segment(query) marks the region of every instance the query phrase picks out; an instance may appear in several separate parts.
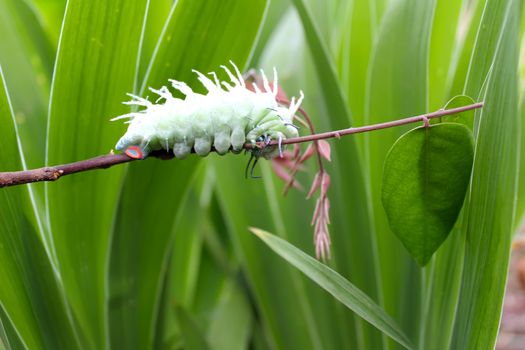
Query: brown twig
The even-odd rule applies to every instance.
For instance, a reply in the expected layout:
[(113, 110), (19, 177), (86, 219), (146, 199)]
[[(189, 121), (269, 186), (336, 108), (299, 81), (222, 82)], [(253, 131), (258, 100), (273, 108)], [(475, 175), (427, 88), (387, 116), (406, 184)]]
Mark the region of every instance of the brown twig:
[[(457, 114), (463, 112), (476, 109), (483, 107), (483, 102), (479, 102), (474, 104), (464, 106), (451, 109), (441, 109), (434, 112), (402, 119), (386, 122), (358, 127), (353, 127), (346, 129), (339, 130), (287, 139), (282, 141), (282, 144), (294, 144), (307, 142), (324, 139), (335, 138), (352, 134), (367, 132), (378, 130), (419, 122), (425, 123), (425, 120), (427, 120), (438, 118), (449, 115)], [(269, 145), (276, 145), (278, 141), (272, 141)], [(246, 145), (249, 149), (252, 145)]]
[[(43, 181), (54, 181), (63, 176), (80, 172), (98, 169), (104, 169), (118, 164), (130, 162), (136, 160), (124, 154), (108, 154), (89, 159), (67, 164), (40, 168), (22, 171), (4, 172), (0, 172), (0, 187), (4, 187)], [(358, 133), (366, 132), (388, 128), (418, 122), (423, 122), (426, 120), (459, 113), (483, 107), (483, 102), (473, 104), (452, 109), (443, 109), (427, 114), (382, 123), (327, 132), (283, 140), (281, 144), (291, 144), (300, 143), (332, 138), (338, 138), (342, 136)], [(173, 157), (173, 155), (163, 151), (158, 151), (150, 155), (156, 157), (163, 159)], [(244, 148), (248, 150), (252, 148), (252, 144), (245, 144)], [(272, 141), (269, 145), (276, 145), (277, 141)], [(264, 147), (264, 144), (259, 144), (258, 147)]]
[(28, 170), (24, 171), (4, 172), (0, 172), (0, 187), (4, 187), (42, 181), (54, 181), (59, 179), (60, 177), (71, 174), (90, 170), (107, 168), (117, 164), (125, 163), (134, 160), (126, 155), (124, 154), (109, 154), (89, 159), (67, 164), (61, 165)]

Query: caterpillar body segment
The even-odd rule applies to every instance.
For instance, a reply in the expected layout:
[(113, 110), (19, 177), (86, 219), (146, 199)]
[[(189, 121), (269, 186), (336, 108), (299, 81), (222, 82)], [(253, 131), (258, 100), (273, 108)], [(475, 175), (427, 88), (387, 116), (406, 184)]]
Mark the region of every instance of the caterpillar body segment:
[[(303, 94), (296, 102), (292, 102), (289, 107), (283, 107), (276, 101), (277, 91), (277, 75), (274, 69), (274, 81), (272, 89), (263, 71), (264, 91), (254, 85), (254, 91), (249, 90), (237, 67), (231, 62), (235, 74), (225, 66), (221, 66), (231, 81), (220, 81), (215, 73), (210, 73), (213, 80), (198, 71), (194, 71), (203, 85), (208, 90), (207, 94), (195, 93), (187, 84), (174, 80), (170, 80), (173, 88), (178, 90), (186, 97), (182, 99), (173, 97), (168, 88), (164, 86), (158, 90), (149, 89), (160, 97), (155, 104), (141, 97), (130, 95), (133, 99), (125, 104), (146, 107), (142, 110), (117, 117), (111, 120), (128, 118), (129, 128), (116, 144), (116, 149), (124, 152), (132, 158), (145, 158), (151, 151), (163, 149), (174, 153), (175, 157), (182, 159), (193, 151), (200, 156), (207, 156), (213, 148), (216, 152), (222, 155), (230, 151), (238, 153), (242, 150), (245, 143), (255, 144), (262, 141), (281, 140), (298, 136), (297, 128), (292, 124), (292, 120), (302, 100)], [(255, 147), (250, 150), (255, 157), (273, 158), (281, 153), (280, 146), (269, 146), (264, 148)]]

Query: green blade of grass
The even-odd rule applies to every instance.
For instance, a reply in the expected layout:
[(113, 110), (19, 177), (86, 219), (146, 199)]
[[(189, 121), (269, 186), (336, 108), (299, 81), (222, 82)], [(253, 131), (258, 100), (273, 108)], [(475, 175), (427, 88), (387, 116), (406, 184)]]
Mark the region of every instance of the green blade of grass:
[(191, 316), (183, 307), (180, 306), (176, 308), (176, 313), (178, 321), (180, 325), (184, 344), (186, 349), (205, 350), (211, 349), (202, 331)]
[(520, 31), (520, 52), (519, 65), (520, 91), (520, 108), (521, 124), (520, 165), (519, 173), (518, 200), (515, 221), (515, 230), (518, 231), (525, 223), (525, 143), (523, 140), (525, 133), (525, 43), (525, 19), (525, 6), (522, 6), (521, 24)]
[[(266, 184), (256, 180), (244, 179), (243, 170), (247, 160), (236, 156), (227, 156), (223, 158), (214, 157), (213, 161), (218, 178), (217, 195), (223, 217), (238, 258), (246, 272), (246, 277), (264, 328), (267, 330), (268, 338), (273, 348), (324, 349), (322, 341), (324, 337), (314, 313), (314, 306), (326, 303), (326, 295), (315, 299), (309, 299), (312, 287), (284, 262), (276, 259), (255, 236), (248, 234), (247, 227), (251, 225), (268, 228), (283, 234), (282, 218), (275, 214), (279, 209), (279, 205), (274, 201), (273, 184)], [(335, 332), (327, 340), (334, 342), (340, 336)], [(261, 168), (269, 175), (268, 164), (261, 163)], [(310, 235), (303, 235), (303, 240), (311, 244)], [(272, 178), (265, 177), (265, 182)], [(274, 287), (277, 282), (279, 288)]]
[[(24, 146), (24, 157), (29, 168), (41, 167), (44, 163), (45, 151), (45, 134), (47, 105), (49, 98), (52, 69), (55, 52), (38, 18), (38, 14), (25, 1), (11, 0), (0, 0), (0, 63), (4, 70), (6, 82), (10, 87), (14, 112), (20, 138)], [(38, 220), (43, 221), (44, 213), (44, 195), (43, 186), (30, 186), (31, 196), (35, 199)], [(46, 245), (51, 246), (51, 240), (46, 230)]]
[[(494, 348), (499, 324), (506, 281), (515, 206), (514, 196), (516, 189), (518, 152), (516, 146), (519, 142), (519, 125), (517, 83), (519, 1), (497, 1), (488, 0), (480, 23), (467, 86), (467, 94), (482, 91), (482, 98), (485, 104), (476, 122), (476, 148), (471, 186), (464, 217), (466, 238), (464, 271), (461, 286), (461, 297), (459, 302), (452, 348), (461, 349)], [(484, 77), (489, 74), (487, 83)]]
[(61, 31), (61, 27), (67, 0), (25, 0), (35, 11), (38, 16), (38, 21), (42, 26), (45, 31), (48, 38), (53, 47), (54, 51), (56, 51), (60, 36)]
[[(72, 162), (108, 153), (117, 141), (120, 127), (117, 123), (110, 123), (109, 119), (127, 111), (121, 103), (127, 91), (132, 91), (142, 25), (147, 0), (133, 1), (122, 1), (97, 0), (88, 2), (73, 0), (68, 2), (54, 74), (48, 125), (48, 141), (47, 164), (59, 164)], [(47, 184), (47, 210), (60, 268), (65, 286), (74, 314), (86, 336), (86, 346), (101, 349), (106, 348), (106, 291), (105, 282), (109, 237), (123, 167), (114, 167), (108, 170), (84, 173), (62, 179), (59, 183)]]
[[(374, 17), (373, 6), (370, 2), (364, 1), (356, 1), (352, 10), (351, 27), (348, 40), (341, 43), (343, 52), (347, 50), (347, 55), (340, 58), (342, 65), (348, 65), (346, 69), (341, 69), (342, 81), (346, 81), (345, 86), (347, 90), (348, 102), (351, 107), (356, 125), (363, 125), (365, 112), (365, 99), (368, 67), (370, 62), (370, 57), (375, 37), (379, 26)], [(346, 22), (340, 28), (341, 31), (346, 31)], [(346, 70), (347, 74), (343, 75)]]
[(287, 9), (291, 6), (288, 0), (274, 0), (270, 1), (266, 16), (265, 17), (262, 28), (252, 55), (251, 60), (249, 63), (251, 67), (259, 67), (259, 61), (264, 52), (267, 45), (272, 36), (275, 32), (278, 25), (282, 20), (283, 16), (287, 13)]
[(235, 280), (231, 279), (226, 282), (222, 291), (211, 319), (207, 334), (207, 338), (215, 350), (242, 350), (249, 347), (253, 321), (249, 303), (243, 291), (239, 286)]
[(456, 95), (463, 94), (465, 85), (469, 71), (470, 62), (477, 36), (478, 27), (485, 7), (486, 0), (479, 0), (475, 1), (464, 1), (460, 15), (461, 26), (464, 28), (461, 35), (456, 34), (456, 44), (454, 50), (454, 54), (449, 71), (449, 80), (447, 84), (448, 92), (448, 99)]
[(2, 307), (0, 307), (0, 349), (5, 350), (26, 350), (26, 347), (20, 338), (15, 327), (12, 324), (8, 316)]
[[(448, 96), (448, 74), (454, 58), (455, 50), (456, 37), (460, 21), (461, 7), (464, 2), (456, 0), (444, 0), (437, 1), (432, 26), (432, 31), (430, 41), (430, 49), (428, 68), (428, 78), (429, 86), (428, 95), (429, 109), (434, 110), (442, 108)], [(464, 25), (464, 21), (460, 23)]]
[(520, 164), (520, 168), (518, 173), (520, 174), (517, 199), (518, 198), (516, 213), (515, 222), (515, 231), (518, 231), (525, 223), (525, 143), (523, 140), (523, 135), (525, 135), (525, 114), (524, 101), (520, 102), (521, 129), (521, 133)]
[[(335, 232), (339, 234), (334, 237), (334, 256), (338, 269), (346, 276), (352, 276), (352, 282), (382, 304), (382, 298), (378, 275), (377, 249), (369, 205), (369, 197), (366, 190), (366, 182), (356, 141), (353, 137), (336, 143), (333, 152), (333, 163), (330, 167), (331, 182), (336, 189), (330, 194), (333, 208), (335, 208), (337, 218)], [(294, 0), (294, 4), (301, 19), (306, 41), (309, 47), (327, 115), (325, 119), (330, 121), (323, 126), (333, 129), (347, 128), (352, 125), (352, 118), (346, 102), (344, 93), (335, 73), (334, 65), (324, 41), (309, 9), (303, 0)], [(356, 324), (360, 346), (378, 348), (383, 347), (379, 332), (366, 324), (361, 324), (361, 320), (356, 319)]]
[[(170, 277), (170, 303), (165, 305), (180, 305), (195, 317), (201, 329), (206, 330), (206, 337), (214, 349), (244, 349), (249, 345), (254, 315), (247, 299), (248, 297), (239, 280), (238, 263), (232, 256), (231, 244), (223, 237), (227, 235), (223, 228), (222, 217), (217, 209), (217, 204), (211, 193), (214, 180), (211, 171), (199, 171), (197, 186), (193, 185), (181, 211), (183, 210), (177, 223), (177, 232), (174, 239)], [(177, 332), (176, 322), (168, 320), (168, 327), (164, 339), (171, 339)], [(168, 314), (173, 314), (171, 308), (166, 308)]]
[[(431, 39), (429, 69), (429, 105), (431, 110), (439, 107), (448, 109), (460, 105), (465, 105), (474, 102), (471, 97), (463, 95), (454, 96), (444, 107), (445, 98), (451, 98), (451, 93), (462, 93), (469, 61), (481, 13), (481, 1), (476, 2), (462, 1), (458, 2), (444, 1), (439, 1), (436, 7)], [(437, 252), (429, 267), (424, 270), (425, 291), (423, 295), (423, 301), (421, 314), (425, 323), (419, 330), (419, 344), (421, 348), (438, 350), (450, 347), (459, 296), (460, 282), (462, 275), (465, 239), (462, 229), (462, 218), (461, 215), (449, 238)], [(449, 121), (460, 122), (472, 129), (474, 121), (474, 111), (468, 113), (446, 117), (442, 121)]]
[[(366, 124), (389, 121), (403, 117), (427, 112), (428, 63), (431, 29), (435, 1), (404, 1), (390, 2), (380, 27), (373, 50), (368, 76), (366, 100)], [(421, 270), (410, 258), (399, 241), (389, 229), (380, 198), (384, 160), (390, 147), (401, 134), (413, 126), (389, 129), (367, 134), (365, 138), (367, 161), (370, 179), (370, 185), (377, 236), (384, 296), (384, 308), (398, 320), (411, 339), (416, 339), (419, 323)]]
[[(141, 84), (144, 79), (144, 76), (154, 53), (158, 41), (161, 35), (164, 26), (171, 11), (173, 4), (173, 0), (157, 0), (149, 2), (148, 13), (148, 18), (147, 18), (142, 41), (141, 54), (139, 68), (137, 75), (136, 83)], [(137, 91), (137, 85), (133, 91)]]
[(275, 252), (331, 294), (346, 306), (400, 344), (409, 349), (413, 348), (411, 342), (395, 322), (386, 312), (365, 294), (355, 286), (336, 272), (325, 265), (304, 253), (289, 243), (278, 237), (262, 230), (251, 227), (251, 231), (255, 234)]
[(37, 16), (25, 2), (14, 0), (0, 0), (0, 60), (5, 73), (6, 81), (9, 85), (13, 96), (12, 101), (21, 140), (26, 148), (25, 157), (30, 168), (40, 167), (44, 164), (45, 148), (45, 141), (46, 115), (54, 56), (54, 50), (38, 20)]
[[(2, 283), (0, 290), (0, 316), (10, 344), (15, 348), (19, 348), (16, 344), (22, 345), (28, 349), (75, 349), (79, 347), (69, 317), (61, 287), (40, 236), (38, 227), (35, 223), (34, 214), (27, 186), (0, 188), (0, 271), (0, 279)], [(5, 171), (22, 169), (23, 162), (19, 145), (19, 138), (4, 82), (4, 77), (0, 67), (0, 137), (2, 152), (0, 159), (0, 170)]]
[[(184, 195), (198, 163), (198, 157), (194, 154), (191, 159), (164, 161), (154, 159), (130, 165), (123, 185), (120, 204), (115, 227), (111, 252), (110, 281), (110, 292), (112, 303), (110, 314), (111, 344), (116, 348), (125, 344), (127, 348), (148, 348), (153, 344), (154, 327), (159, 309), (168, 306), (159, 304), (158, 300), (164, 277), (166, 260), (176, 228), (174, 224), (184, 199)], [(239, 0), (197, 2), (192, 0), (181, 0), (175, 4), (169, 16), (142, 84), (142, 93), (146, 93), (146, 87), (158, 88), (163, 85), (168, 85), (168, 79), (184, 81), (197, 91), (203, 91), (191, 69), (196, 69), (203, 72), (217, 71), (221, 64), (227, 64), (230, 59), (242, 67), (247, 60), (256, 37), (267, 5), (266, 0), (259, 0), (249, 3)], [(147, 246), (142, 243), (146, 233), (149, 237)], [(139, 203), (148, 203), (146, 209)]]

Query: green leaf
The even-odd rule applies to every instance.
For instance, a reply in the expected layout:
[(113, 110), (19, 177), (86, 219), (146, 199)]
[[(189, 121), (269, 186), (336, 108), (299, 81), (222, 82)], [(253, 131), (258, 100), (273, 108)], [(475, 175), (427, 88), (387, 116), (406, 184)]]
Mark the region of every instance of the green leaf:
[[(450, 79), (448, 83), (448, 96), (452, 96), (465, 93), (464, 89), (467, 82), (467, 77), (471, 74), (470, 69), (472, 63), (476, 62), (476, 70), (486, 64), (485, 59), (479, 60), (473, 58), (473, 53), (477, 39), (478, 31), (482, 16), (485, 11), (487, 0), (479, 0), (469, 2), (463, 1), (464, 5), (460, 14), (461, 22), (464, 31), (461, 36), (456, 41), (456, 46), (454, 54), (457, 56), (451, 64), (449, 72)], [(494, 29), (499, 28), (499, 25), (492, 25), (486, 29)], [(485, 47), (486, 51), (489, 52), (488, 47)], [(486, 57), (486, 59), (491, 60), (491, 57)], [(490, 50), (491, 54), (494, 51)]]
[[(468, 110), (468, 111), (446, 116), (438, 119), (434, 119), (431, 123), (434, 122), (443, 122), (441, 121), (459, 123), (465, 125), (471, 130), (473, 129), (475, 110)], [(453, 109), (459, 107), (465, 106), (476, 102), (471, 97), (464, 95), (457, 95), (448, 101), (443, 109)]]
[[(111, 344), (116, 347), (147, 349), (154, 336), (154, 327), (160, 309), (167, 306), (158, 302), (164, 276), (167, 256), (177, 230), (176, 219), (182, 213), (181, 208), (193, 174), (200, 159), (195, 154), (190, 159), (165, 161), (154, 159), (130, 164), (124, 181), (116, 219), (110, 259), (110, 296), (111, 300), (110, 317)], [(174, 4), (146, 73), (140, 94), (148, 95), (146, 87), (158, 88), (168, 84), (168, 78), (184, 81), (195, 90), (203, 89), (191, 69), (196, 69), (203, 72), (216, 71), (221, 64), (227, 64), (230, 59), (242, 68), (247, 60), (257, 35), (267, 4), (266, 0), (246, 2), (241, 0), (218, 0), (208, 1), (180, 0)], [(143, 244), (145, 234), (149, 237), (147, 246)], [(127, 126), (121, 124), (122, 131)], [(147, 203), (146, 208), (140, 203)]]
[(178, 306), (175, 310), (176, 314), (183, 337), (185, 349), (192, 350), (206, 350), (210, 348), (202, 331), (198, 327), (196, 323), (192, 318), (188, 312), (182, 307)]
[[(34, 211), (27, 186), (0, 188), (0, 251), (0, 279), (2, 283), (0, 290), (0, 315), (5, 334), (13, 348), (19, 348), (21, 343), (28, 349), (75, 349), (79, 348), (72, 326), (59, 280), (44, 247), (40, 228), (35, 224)], [(0, 146), (2, 150), (0, 157), (0, 171), (17, 170), (22, 168), (21, 152), (18, 146), (19, 138), (12, 111), (4, 83), (4, 78), (0, 67), (0, 140)]]
[(26, 346), (22, 342), (18, 334), (16, 329), (13, 325), (9, 318), (2, 307), (0, 307), (0, 350), (16, 350), (20, 349), (22, 350), (26, 350)]
[(473, 159), (473, 139), (469, 129), (458, 123), (442, 123), (428, 128), (420, 127), (412, 130), (405, 134), (392, 146), (385, 161), (382, 190), (382, 201), (392, 230), (402, 242), (415, 260), (422, 266), (426, 265), (434, 253), (447, 237), (457, 219), (462, 206), (469, 181)]
[(488, 0), (484, 12), (478, 31), (476, 45), (472, 59), (466, 93), (474, 97), (480, 92), (481, 99), (485, 101), (484, 107), (477, 116), (475, 125), (476, 147), (472, 178), (467, 204), (464, 209), (463, 233), (466, 237), (464, 266), (461, 284), (461, 297), (458, 305), (453, 340), (450, 348), (459, 349), (493, 348), (496, 343), (505, 288), (513, 227), (519, 155), (517, 148), (520, 141), (518, 103), (518, 40), (520, 12), (520, 1)]
[(413, 347), (410, 341), (396, 323), (392, 320), (388, 314), (369, 297), (338, 273), (327, 266), (311, 257), (284, 240), (263, 230), (253, 228), (249, 229), (255, 234), (275, 252), (328, 292), (347, 307), (407, 349), (412, 349)]
[(235, 280), (226, 283), (221, 294), (217, 307), (211, 316), (211, 320), (206, 337), (213, 346), (214, 350), (241, 350), (249, 348), (250, 338), (252, 330), (252, 316), (247, 298)]
[[(429, 52), (433, 14), (435, 9), (436, 1), (421, 1), (402, 0), (398, 1), (386, 1), (388, 5), (375, 40), (369, 66), (365, 110), (365, 123), (370, 124), (389, 121), (405, 117), (424, 113), (429, 110), (427, 104), (429, 83), (428, 78)], [(384, 308), (399, 322), (412, 339), (416, 339), (420, 321), (420, 300), (423, 290), (414, 286), (421, 286), (421, 271), (389, 228), (388, 223), (381, 201), (381, 184), (385, 157), (395, 141), (411, 127), (397, 127), (364, 135), (366, 160), (363, 164), (368, 168), (369, 189), (372, 199), (372, 210), (380, 264), (380, 275), (384, 298)]]
[(449, 81), (449, 72), (455, 61), (453, 58), (457, 50), (457, 40), (455, 40), (459, 24), (464, 27), (467, 22), (464, 17), (460, 17), (461, 11), (464, 1), (452, 0), (441, 0), (436, 2), (432, 22), (431, 37), (429, 41), (428, 83), (428, 98), (429, 110), (434, 110), (441, 107), (448, 97)]
[[(383, 297), (378, 284), (379, 278), (370, 278), (370, 275), (379, 276), (379, 266), (377, 254), (377, 247), (372, 220), (372, 213), (370, 209), (370, 197), (367, 192), (367, 181), (358, 148), (356, 138), (349, 138), (341, 142), (335, 143), (333, 150), (333, 161), (329, 168), (333, 190), (330, 192), (332, 207), (338, 212), (334, 224), (334, 260), (338, 270), (366, 292), (374, 299), (382, 303)], [(353, 122), (342, 86), (336, 75), (335, 66), (327, 46), (327, 39), (321, 38), (321, 32), (315, 22), (312, 12), (304, 0), (294, 0), (293, 2), (301, 20), (305, 36), (315, 68), (318, 83), (315, 87), (322, 96), (326, 110), (324, 118), (320, 118), (325, 127), (332, 129), (340, 129), (352, 126)], [(376, 348), (384, 347), (379, 332), (366, 324), (361, 324), (361, 320), (357, 318), (356, 323), (357, 336), (360, 346)], [(326, 30), (331, 31), (331, 25), (327, 21)], [(345, 207), (353, 208), (341, 214)], [(324, 7), (324, 4), (317, 2), (317, 6)], [(361, 267), (368, 266), (367, 270)]]
[(50, 42), (55, 50), (56, 50), (59, 40), (64, 13), (66, 6), (67, 0), (26, 0), (31, 4), (30, 5), (38, 15), (38, 21), (45, 31)]
[[(48, 126), (48, 141), (47, 164), (53, 165), (72, 162), (108, 153), (116, 142), (121, 126), (117, 123), (110, 123), (110, 118), (127, 112), (127, 108), (121, 103), (126, 93), (133, 89), (141, 30), (147, 0), (132, 1), (96, 0), (92, 1), (72, 0), (68, 2), (54, 74)], [(109, 241), (121, 178), (124, 168), (120, 166), (101, 171), (83, 173), (61, 179), (59, 183), (47, 184), (47, 211), (65, 288), (76, 319), (86, 334), (85, 347), (104, 349), (106, 345), (106, 275)]]
[[(284, 349), (294, 348), (309, 349), (317, 349), (328, 343), (335, 344), (333, 348), (345, 348), (343, 344), (347, 340), (347, 334), (335, 331), (333, 327), (328, 326), (334, 318), (343, 323), (340, 310), (334, 307), (332, 298), (325, 294), (321, 294), (316, 286), (301, 275), (284, 261), (277, 259), (258, 238), (245, 232), (248, 226), (264, 227), (283, 235), (293, 235), (294, 242), (300, 242), (301, 246), (313, 249), (310, 227), (306, 220), (291, 220), (305, 224), (300, 230), (288, 229), (284, 225), (289, 224), (282, 215), (284, 201), (282, 200), (272, 177), (269, 162), (260, 161), (260, 170), (263, 174), (264, 181), (245, 179), (243, 172), (247, 159), (237, 156), (212, 157), (217, 176), (216, 190), (226, 226), (237, 256), (246, 271), (246, 278), (260, 314), (260, 320), (268, 335), (268, 340), (273, 348)], [(302, 201), (294, 200), (291, 204), (295, 203), (300, 207), (306, 208), (303, 195), (297, 195)], [(279, 281), (279, 288), (273, 288), (275, 281)], [(323, 318), (327, 310), (331, 310), (327, 317)], [(350, 316), (345, 313), (344, 317)]]
[[(10, 88), (11, 98), (19, 137), (23, 145), (24, 158), (28, 168), (35, 168), (43, 166), (45, 158), (45, 147), (47, 112), (55, 51), (45, 33), (37, 13), (26, 1), (12, 0), (0, 0), (0, 63), (4, 70), (6, 83)], [(36, 206), (39, 215), (38, 220), (43, 221), (44, 213), (44, 186), (30, 186), (31, 197), (35, 198)], [(47, 245), (51, 245), (51, 239), (46, 231)]]
[(30, 168), (40, 167), (44, 164), (45, 150), (45, 136), (47, 105), (49, 96), (54, 56), (54, 50), (38, 20), (37, 14), (33, 10), (25, 1), (11, 0), (0, 0), (0, 61), (5, 73), (5, 78), (12, 95), (12, 101), (21, 140), (24, 145), (25, 157)]
[[(136, 84), (141, 84), (144, 78), (144, 75), (154, 54), (156, 45), (161, 37), (162, 31), (167, 21), (168, 16), (170, 15), (173, 4), (173, 0), (158, 0), (149, 2), (147, 18), (142, 40), (140, 63), (137, 75)], [(136, 92), (138, 88), (136, 85), (134, 91)]]

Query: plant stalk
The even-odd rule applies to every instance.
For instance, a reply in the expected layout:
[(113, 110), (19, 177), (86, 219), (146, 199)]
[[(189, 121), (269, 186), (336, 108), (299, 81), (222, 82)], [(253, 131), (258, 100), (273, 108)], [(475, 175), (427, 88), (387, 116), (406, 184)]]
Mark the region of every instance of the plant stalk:
[[(56, 181), (61, 177), (67, 175), (90, 170), (108, 168), (112, 166), (137, 160), (124, 154), (110, 154), (62, 165), (20, 171), (4, 172), (0, 172), (0, 188), (42, 181)], [(483, 101), (473, 104), (451, 109), (443, 109), (430, 113), (387, 122), (315, 134), (283, 140), (281, 144), (294, 144), (315, 141), (323, 139), (338, 138), (348, 135), (384, 129), (418, 122), (422, 122), (427, 126), (429, 119), (442, 117), (480, 108), (483, 106)], [(173, 153), (165, 151), (156, 151), (151, 154), (151, 156), (163, 159), (173, 158)], [(243, 147), (248, 150), (252, 148), (252, 145), (247, 143)], [(268, 145), (276, 145), (278, 141), (272, 141)], [(265, 147), (264, 143), (260, 143), (257, 147)]]

